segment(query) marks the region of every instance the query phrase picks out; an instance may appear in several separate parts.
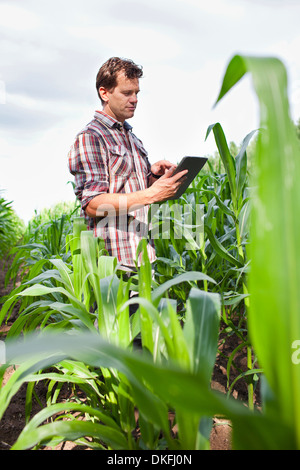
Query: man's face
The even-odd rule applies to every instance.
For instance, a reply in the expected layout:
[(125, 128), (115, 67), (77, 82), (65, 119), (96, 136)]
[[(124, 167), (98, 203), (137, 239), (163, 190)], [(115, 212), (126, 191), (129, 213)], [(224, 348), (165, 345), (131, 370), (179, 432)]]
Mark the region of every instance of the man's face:
[(123, 122), (127, 119), (133, 117), (137, 104), (137, 95), (139, 92), (139, 81), (137, 78), (133, 79), (127, 79), (123, 72), (119, 72), (117, 79), (117, 84), (114, 89), (109, 91), (102, 87), (100, 89), (100, 95), (104, 102), (103, 109), (105, 113), (111, 116), (121, 122)]

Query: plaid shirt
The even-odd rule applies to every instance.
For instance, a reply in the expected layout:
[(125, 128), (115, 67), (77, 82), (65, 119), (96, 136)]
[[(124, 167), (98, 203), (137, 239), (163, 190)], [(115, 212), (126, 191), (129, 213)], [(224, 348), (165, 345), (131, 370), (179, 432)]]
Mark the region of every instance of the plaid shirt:
[[(122, 124), (101, 111), (96, 111), (93, 119), (78, 135), (68, 154), (69, 170), (75, 178), (75, 194), (81, 202), (81, 214), (85, 217), (88, 229), (93, 230), (95, 236), (100, 237), (105, 241), (106, 248), (110, 255), (115, 256), (120, 264), (127, 266), (135, 266), (137, 246), (141, 239), (148, 237), (148, 205), (137, 210), (130, 210), (129, 214), (117, 215), (111, 214), (107, 217), (100, 217), (90, 218), (84, 212), (89, 202), (96, 196), (102, 193), (128, 193), (146, 189), (148, 185), (151, 166), (147, 157), (147, 153), (142, 143), (132, 132), (132, 128), (126, 121)], [(148, 247), (148, 255), (151, 263), (155, 260), (154, 242), (150, 240)]]

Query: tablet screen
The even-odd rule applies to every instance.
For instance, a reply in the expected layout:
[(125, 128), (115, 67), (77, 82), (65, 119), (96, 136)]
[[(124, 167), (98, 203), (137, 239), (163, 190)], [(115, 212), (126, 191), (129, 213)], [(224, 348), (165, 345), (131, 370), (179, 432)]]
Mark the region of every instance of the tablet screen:
[(206, 162), (208, 158), (204, 157), (186, 156), (181, 161), (176, 168), (173, 175), (183, 170), (187, 169), (188, 173), (185, 175), (185, 179), (178, 189), (177, 193), (170, 199), (172, 200), (177, 199), (183, 194), (202, 168)]

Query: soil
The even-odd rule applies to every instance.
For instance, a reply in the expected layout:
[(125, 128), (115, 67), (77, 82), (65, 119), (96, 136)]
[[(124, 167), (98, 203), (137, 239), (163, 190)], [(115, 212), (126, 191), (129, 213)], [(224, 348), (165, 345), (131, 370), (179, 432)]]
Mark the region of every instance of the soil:
[[(19, 391), (13, 397), (0, 423), (0, 450), (8, 450), (14, 444), (25, 425), (25, 413), (26, 385), (23, 385)], [(220, 339), (219, 349), (211, 383), (212, 388), (227, 394), (227, 376), (226, 372), (227, 358), (239, 343), (235, 335), (223, 343)], [(231, 426), (228, 420), (215, 417), (210, 439), (210, 446), (211, 450), (231, 450)], [(235, 399), (240, 400), (246, 403), (248, 395), (246, 383), (242, 380), (238, 380), (235, 385), (232, 391), (232, 395)], [(65, 442), (53, 447), (44, 446), (42, 450), (89, 450), (89, 448), (78, 446), (72, 442)], [(0, 298), (6, 295), (10, 292), (12, 287), (10, 284), (5, 288), (4, 282), (6, 267), (1, 259), (0, 261)], [(235, 364), (239, 370), (247, 371), (247, 366), (246, 351), (242, 350), (236, 354), (234, 361)], [(5, 334), (9, 329), (15, 318), (18, 313), (17, 305), (7, 325), (0, 325), (0, 339), (5, 340)], [(45, 405), (46, 397), (46, 387), (41, 381), (35, 389), (40, 402)], [(9, 367), (4, 374), (3, 386), (14, 372), (14, 367)], [(41, 409), (37, 400), (33, 399), (31, 417)], [(230, 376), (230, 384), (239, 373), (236, 368), (232, 368)], [(259, 390), (254, 395), (254, 404), (259, 407)], [(70, 392), (66, 389), (65, 394), (67, 399)]]

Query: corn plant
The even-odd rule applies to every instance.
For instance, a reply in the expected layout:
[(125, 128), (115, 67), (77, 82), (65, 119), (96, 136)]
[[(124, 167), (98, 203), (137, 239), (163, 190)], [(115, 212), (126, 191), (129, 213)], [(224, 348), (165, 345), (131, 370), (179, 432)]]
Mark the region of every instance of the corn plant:
[[(104, 276), (112, 273), (114, 269), (114, 260), (105, 256), (101, 257), (101, 253), (98, 249), (98, 242), (93, 237), (91, 232), (87, 232), (86, 227), (80, 218), (74, 220), (74, 231), (72, 235), (67, 235), (65, 250), (69, 251), (69, 242), (75, 270), (72, 269), (72, 264), (64, 262), (62, 258), (55, 257), (51, 258), (43, 258), (35, 263), (32, 270), (36, 275), (26, 280), (23, 284), (13, 291), (2, 307), (0, 315), (0, 321), (8, 318), (12, 307), (19, 298), (29, 298), (34, 299), (22, 311), (10, 330), (9, 337), (33, 330), (38, 326), (45, 328), (71, 328), (78, 324), (78, 328), (94, 329), (94, 323), (97, 313), (90, 311), (93, 304), (101, 308), (102, 301), (99, 283), (101, 275), (100, 269), (104, 272)], [(52, 268), (39, 272), (46, 261)], [(78, 250), (82, 253), (78, 262)], [(90, 242), (87, 246), (86, 237)], [(100, 320), (100, 328), (102, 324)]]
[(18, 217), (14, 211), (12, 207), (12, 201), (7, 201), (4, 197), (0, 197), (0, 253), (1, 259), (5, 259), (14, 245), (18, 242), (20, 238), (21, 238), (25, 228), (24, 224)]
[[(247, 348), (248, 354), (248, 368), (253, 368), (254, 364), (246, 326), (246, 307), (249, 301), (246, 279), (249, 265), (246, 250), (249, 239), (249, 231), (250, 193), (247, 164), (247, 147), (255, 131), (250, 132), (244, 139), (239, 150), (234, 145), (228, 145), (221, 125), (217, 123), (208, 127), (206, 139), (213, 132), (222, 164), (223, 173), (216, 172), (212, 163), (208, 159), (208, 168), (200, 173), (186, 192), (178, 201), (168, 201), (171, 209), (175, 206), (181, 208), (176, 215), (174, 210), (165, 211), (171, 220), (170, 227), (171, 243), (165, 242), (163, 236), (155, 240), (158, 257), (157, 264), (158, 277), (159, 282), (173, 277), (175, 273), (180, 273), (191, 270), (206, 273), (216, 281), (213, 289), (222, 296), (222, 319), (224, 323), (223, 333), (227, 335), (236, 335), (240, 344), (238, 348)], [(185, 299), (191, 286), (182, 287), (174, 289), (174, 297)], [(249, 405), (253, 406), (253, 379), (257, 375), (247, 376), (249, 397)], [(200, 207), (203, 212), (203, 223), (199, 226), (199, 218), (196, 214)], [(228, 359), (228, 377), (236, 351)], [(181, 227), (180, 240), (176, 239), (177, 224)], [(207, 290), (207, 285), (205, 280), (202, 287)], [(232, 155), (232, 150), (236, 151), (236, 156)], [(159, 222), (163, 226), (164, 218)], [(185, 224), (186, 220), (190, 220), (190, 224)], [(190, 217), (185, 217), (187, 211)], [(239, 377), (244, 377), (244, 373)]]
[[(249, 443), (243, 434), (235, 436), (239, 446), (257, 447), (300, 448), (299, 415), (300, 370), (298, 364), (292, 361), (292, 347), (300, 337), (299, 306), (299, 292), (296, 286), (299, 282), (299, 272), (298, 216), (300, 197), (298, 182), (300, 172), (299, 159), (299, 144), (289, 112), (289, 105), (287, 97), (287, 80), (286, 71), (282, 62), (275, 58), (262, 58), (235, 56), (228, 66), (218, 100), (222, 98), (247, 72), (251, 73), (261, 109), (260, 131), (255, 155), (252, 184), (255, 189), (252, 194), (251, 213), (251, 242), (249, 246), (249, 256), (251, 260), (251, 267), (249, 275), (249, 288), (251, 295), (248, 324), (250, 337), (265, 377), (265, 412), (260, 418), (261, 426), (260, 435), (264, 443)], [(252, 429), (260, 421), (253, 418), (248, 423)]]
[[(235, 157), (231, 155), (221, 124), (217, 123), (208, 127), (206, 139), (213, 131), (225, 173), (216, 173), (210, 162), (210, 171), (202, 171), (185, 193), (178, 201), (168, 201), (171, 208), (178, 205), (182, 207), (182, 219), (174, 217), (170, 227), (171, 245), (164, 241), (163, 237), (155, 240), (157, 252), (158, 252), (159, 272), (163, 274), (163, 262), (165, 267), (165, 271), (171, 278), (175, 269), (179, 272), (185, 270), (198, 270), (211, 276), (216, 280), (221, 294), (232, 291), (239, 295), (243, 292), (243, 298), (247, 298), (247, 291), (244, 281), (247, 270), (247, 263), (246, 248), (249, 236), (248, 218), (249, 214), (249, 191), (246, 149), (255, 131), (246, 136), (239, 151)], [(196, 217), (197, 210), (201, 205), (203, 209), (203, 221), (200, 227)], [(182, 236), (176, 239), (176, 228), (175, 224), (180, 225)], [(187, 211), (189, 215), (190, 225), (183, 223)]]
[[(0, 398), (0, 411), (4, 412), (13, 394), (24, 382), (48, 379), (55, 381), (73, 381), (86, 390), (91, 387), (94, 391), (89, 390), (88, 399), (89, 405), (74, 403), (51, 404), (28, 423), (14, 447), (16, 449), (33, 447), (41, 442), (56, 443), (63, 439), (77, 440), (89, 435), (92, 439), (91, 447), (98, 448), (104, 445), (114, 449), (142, 448), (149, 449), (166, 446), (170, 449), (188, 449), (207, 448), (211, 424), (206, 413), (194, 412), (157, 394), (156, 387), (148, 383), (148, 377), (126, 365), (127, 359), (140, 357), (139, 362), (151, 365), (159, 370), (167, 361), (170, 365), (170, 370), (181, 370), (201, 379), (208, 391), (217, 347), (219, 315), (218, 296), (193, 288), (189, 298), (186, 323), (183, 330), (170, 303), (166, 305), (166, 311), (162, 315), (147, 298), (139, 298), (138, 302), (146, 307), (153, 320), (150, 326), (157, 325), (164, 342), (160, 342), (160, 354), (150, 361), (148, 354), (128, 355), (129, 348), (117, 348), (111, 343), (106, 342), (97, 335), (88, 336), (83, 335), (64, 335), (65, 343), (63, 347), (59, 335), (51, 336), (43, 335), (44, 348), (40, 362), (30, 358), (22, 364), (1, 391)], [(78, 411), (91, 417), (93, 423), (87, 418), (84, 424), (79, 419), (68, 422), (55, 421), (51, 424), (42, 425), (45, 419), (60, 411)], [(101, 368), (105, 377), (115, 384), (109, 391), (115, 393), (110, 397), (116, 408), (108, 410), (107, 406), (99, 406), (105, 385), (95, 371), (95, 367)], [(178, 427), (178, 437), (174, 439), (169, 430), (168, 413), (171, 406), (175, 410)], [(141, 439), (134, 443), (131, 433), (135, 425), (134, 414), (134, 407), (138, 408)], [(52, 373), (41, 373), (39, 369), (51, 366), (66, 370), (64, 375)], [(161, 289), (155, 296), (156, 302), (161, 295)], [(70, 346), (79, 352), (74, 354), (70, 351)], [(164, 441), (158, 438), (163, 431)], [(81, 444), (87, 444), (87, 440), (81, 440)], [(111, 356), (102, 361), (107, 353)], [(11, 346), (9, 342), (8, 355)], [(92, 396), (96, 397), (93, 403)], [(56, 365), (57, 360), (61, 361)]]
[(47, 260), (51, 258), (61, 257), (66, 261), (69, 255), (66, 249), (66, 236), (72, 229), (72, 221), (78, 209), (77, 205), (73, 204), (71, 205), (63, 205), (60, 208), (58, 205), (51, 210), (44, 210), (29, 221), (27, 226), (17, 244), (11, 248), (10, 253), (12, 260), (6, 275), (6, 282), (15, 280), (18, 274), (24, 280), (34, 265), (36, 270), (37, 261), (39, 262), (41, 270), (50, 269)]

